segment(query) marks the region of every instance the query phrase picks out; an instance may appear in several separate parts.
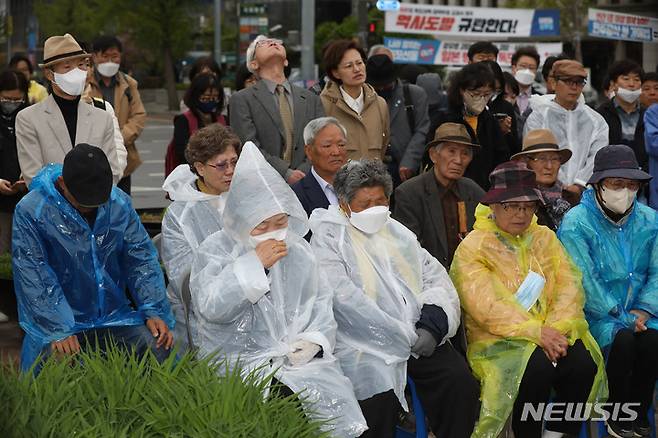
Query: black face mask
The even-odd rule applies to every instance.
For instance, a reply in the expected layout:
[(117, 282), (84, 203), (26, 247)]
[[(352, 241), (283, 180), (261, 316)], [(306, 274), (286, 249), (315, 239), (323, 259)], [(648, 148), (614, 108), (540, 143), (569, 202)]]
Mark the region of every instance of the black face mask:
[(24, 104), (23, 100), (19, 102), (0, 102), (0, 109), (3, 115), (9, 116), (13, 114), (20, 108), (24, 105)]
[(386, 100), (389, 100), (392, 96), (395, 90), (395, 83), (394, 83), (389, 86), (384, 87), (376, 89), (377, 94), (381, 97)]

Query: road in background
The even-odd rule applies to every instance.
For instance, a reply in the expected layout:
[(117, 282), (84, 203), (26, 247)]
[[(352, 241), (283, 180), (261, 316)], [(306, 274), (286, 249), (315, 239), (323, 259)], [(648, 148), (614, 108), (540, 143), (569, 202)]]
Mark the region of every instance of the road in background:
[(170, 202), (165, 199), (165, 192), (161, 189), (164, 179), (164, 161), (167, 147), (173, 136), (173, 117), (163, 117), (153, 118), (149, 117), (143, 131), (136, 144), (142, 159), (144, 163), (132, 174), (132, 187), (131, 191), (134, 209), (157, 208), (165, 208)]

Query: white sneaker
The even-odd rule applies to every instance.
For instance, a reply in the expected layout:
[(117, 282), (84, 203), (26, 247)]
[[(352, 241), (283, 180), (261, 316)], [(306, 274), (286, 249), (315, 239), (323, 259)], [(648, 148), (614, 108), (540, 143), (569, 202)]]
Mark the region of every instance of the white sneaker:
[(8, 322), (9, 321), (9, 317), (3, 313), (1, 311), (0, 313), (0, 323), (4, 322)]

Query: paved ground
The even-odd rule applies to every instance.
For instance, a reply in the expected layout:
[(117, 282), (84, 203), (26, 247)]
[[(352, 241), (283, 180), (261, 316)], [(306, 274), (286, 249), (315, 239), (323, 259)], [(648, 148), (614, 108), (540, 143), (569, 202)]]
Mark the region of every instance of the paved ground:
[[(144, 163), (132, 176), (132, 192), (133, 204), (136, 209), (151, 208), (165, 208), (169, 202), (165, 199), (165, 195), (161, 188), (164, 177), (164, 160), (167, 147), (173, 135), (173, 113), (166, 112), (164, 108), (147, 108), (147, 112), (152, 115), (148, 118), (143, 133), (136, 143)], [(10, 323), (0, 323), (0, 361), (17, 361), (20, 354), (20, 348), (22, 340), (22, 330), (18, 327), (15, 303), (15, 299), (11, 296), (11, 292), (6, 284), (0, 282), (0, 310), (10, 316)]]

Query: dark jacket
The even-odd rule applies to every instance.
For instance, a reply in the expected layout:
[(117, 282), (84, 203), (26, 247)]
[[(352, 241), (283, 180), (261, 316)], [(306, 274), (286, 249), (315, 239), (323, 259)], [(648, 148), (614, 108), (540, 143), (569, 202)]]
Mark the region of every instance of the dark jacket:
[[(15, 122), (16, 114), (26, 106), (22, 106), (10, 116), (0, 115), (0, 179), (8, 180), (9, 182), (14, 183), (20, 179), (21, 172), (18, 158), (15, 131)], [(24, 194), (16, 194), (18, 195), (8, 196), (0, 195), (0, 212), (13, 213), (15, 206)]]
[(511, 117), (511, 129), (509, 134), (504, 135), (505, 140), (512, 155), (521, 151), (521, 139), (518, 135), (517, 117), (514, 105), (507, 101), (501, 96), (500, 96), (488, 105), (489, 111), (494, 115), (498, 113), (504, 113)]
[(278, 107), (272, 95), (263, 81), (259, 81), (254, 85), (233, 94), (230, 99), (230, 126), (243, 144), (248, 141), (253, 141), (259, 148), (269, 163), (286, 179), (294, 168), (307, 172), (310, 167), (306, 159), (304, 148), (303, 130), (307, 123), (316, 118), (324, 116), (324, 110), (319, 97), (308, 90), (291, 85), (293, 105), (293, 144), (290, 165), (282, 159), (285, 149), (285, 131)]
[(433, 140), (435, 130), (442, 124), (448, 122), (453, 122), (465, 124), (473, 142), (481, 146), (476, 152), (473, 160), (467, 168), (464, 176), (473, 180), (484, 190), (488, 190), (490, 185), (489, 180), (489, 175), (497, 165), (509, 160), (511, 153), (497, 122), (489, 110), (487, 108), (478, 116), (477, 135), (465, 120), (461, 108), (457, 109), (451, 108), (450, 110), (440, 114), (434, 126), (430, 127), (429, 133), (427, 141)]
[(317, 208), (322, 208), (327, 209), (329, 206), (329, 201), (317, 181), (313, 174), (309, 171), (303, 179), (292, 185), (292, 188), (309, 217), (312, 211)]
[[(433, 171), (428, 171), (405, 182), (396, 189), (395, 194), (396, 200), (393, 217), (415, 233), (421, 245), (445, 267), (449, 269), (453, 254), (447, 254), (447, 246), (446, 227), (437, 183)], [(468, 231), (472, 230), (475, 219), (474, 212), (484, 192), (475, 182), (467, 178), (461, 178), (456, 183), (456, 190), (466, 205)]]
[[(390, 130), (391, 134), (390, 139), (391, 154), (397, 167), (406, 167), (415, 171), (419, 169), (424, 151), (430, 123), (428, 112), (428, 100), (425, 91), (419, 86), (412, 84), (403, 84), (398, 80), (392, 95), (387, 101), (389, 109)], [(408, 87), (411, 107), (409, 111), (413, 114), (413, 129), (411, 126), (404, 93), (404, 86)]]
[(645, 149), (644, 134), (644, 117), (645, 109), (641, 108), (639, 118), (636, 127), (633, 141), (622, 140), (622, 132), (621, 121), (618, 114), (613, 99), (605, 102), (597, 108), (597, 112), (602, 115), (609, 127), (609, 144), (625, 144), (631, 147), (634, 151), (639, 164), (643, 170), (648, 171), (648, 156)]

